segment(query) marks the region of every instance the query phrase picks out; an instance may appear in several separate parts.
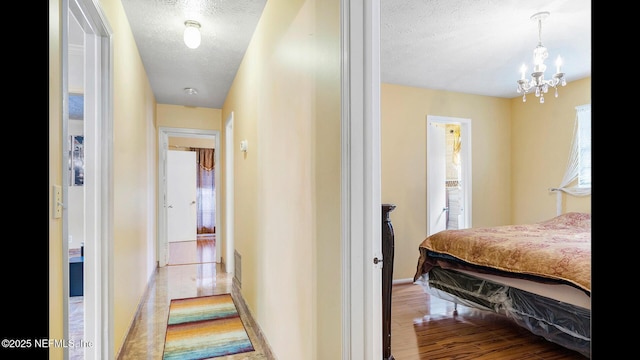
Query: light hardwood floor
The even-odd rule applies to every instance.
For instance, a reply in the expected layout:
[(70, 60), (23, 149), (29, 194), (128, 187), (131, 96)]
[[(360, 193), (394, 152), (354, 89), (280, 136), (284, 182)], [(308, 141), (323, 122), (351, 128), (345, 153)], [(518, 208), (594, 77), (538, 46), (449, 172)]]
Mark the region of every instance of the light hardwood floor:
[(173, 242), (169, 243), (169, 252), (168, 265), (179, 265), (205, 263), (212, 263), (216, 261), (215, 242), (215, 234), (197, 234), (197, 240)]
[(489, 360), (500, 359), (534, 360), (587, 359), (582, 354), (565, 348), (532, 333), (509, 320), (496, 314), (460, 305), (457, 306), (457, 315), (453, 314), (454, 304), (425, 293), (421, 285), (409, 283), (394, 285), (392, 291), (391, 340), (391, 353), (396, 360), (457, 359)]

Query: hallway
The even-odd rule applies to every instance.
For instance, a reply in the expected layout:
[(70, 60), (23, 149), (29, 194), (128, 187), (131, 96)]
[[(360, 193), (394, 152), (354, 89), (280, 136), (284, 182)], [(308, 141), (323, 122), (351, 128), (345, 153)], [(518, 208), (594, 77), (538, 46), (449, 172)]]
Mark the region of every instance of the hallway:
[[(256, 351), (215, 358), (219, 359), (272, 359), (255, 330), (253, 320), (247, 316), (247, 309), (236, 288), (233, 287), (231, 275), (224, 272), (223, 265), (215, 262), (203, 262), (181, 265), (170, 265), (157, 269), (144, 297), (142, 304), (117, 359), (123, 360), (128, 359), (136, 360), (145, 359), (162, 359), (169, 307), (171, 299), (203, 296), (227, 293), (231, 293), (237, 304), (238, 310), (254, 347)], [(198, 245), (199, 258), (211, 259)]]

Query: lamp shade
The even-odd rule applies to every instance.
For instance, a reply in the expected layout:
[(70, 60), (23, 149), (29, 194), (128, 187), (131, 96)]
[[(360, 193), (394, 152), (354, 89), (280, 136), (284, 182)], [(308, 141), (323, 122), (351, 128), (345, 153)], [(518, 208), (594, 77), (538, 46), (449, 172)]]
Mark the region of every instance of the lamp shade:
[(185, 21), (184, 41), (187, 47), (194, 49), (198, 48), (201, 42), (201, 37), (199, 29), (200, 25), (197, 21)]

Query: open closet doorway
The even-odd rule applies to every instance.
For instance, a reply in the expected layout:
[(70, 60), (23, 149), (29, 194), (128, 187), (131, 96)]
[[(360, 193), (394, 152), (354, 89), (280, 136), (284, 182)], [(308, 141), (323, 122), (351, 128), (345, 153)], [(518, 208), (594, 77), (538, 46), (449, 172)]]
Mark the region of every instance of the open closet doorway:
[(472, 187), (471, 164), (471, 124), (470, 119), (436, 116), (428, 115), (427, 120), (427, 210), (428, 222), (427, 234), (430, 235), (445, 229), (463, 229), (471, 226), (471, 191)]
[(159, 132), (159, 173), (160, 183), (159, 190), (160, 208), (158, 222), (158, 257), (160, 266), (220, 262), (220, 211), (220, 198), (217, 189), (220, 182), (219, 165), (219, 131), (175, 128), (161, 128)]

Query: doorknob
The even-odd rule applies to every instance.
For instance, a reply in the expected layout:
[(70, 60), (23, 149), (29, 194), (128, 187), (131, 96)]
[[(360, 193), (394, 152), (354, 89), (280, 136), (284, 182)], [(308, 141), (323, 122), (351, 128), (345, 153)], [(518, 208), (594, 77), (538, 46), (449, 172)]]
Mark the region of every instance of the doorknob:
[(193, 201), (189, 204), (195, 204), (197, 202)]
[(169, 205), (168, 208), (173, 208), (173, 206), (171, 205)]
[(441, 210), (443, 211), (447, 211), (450, 209), (447, 207), (445, 207)]

